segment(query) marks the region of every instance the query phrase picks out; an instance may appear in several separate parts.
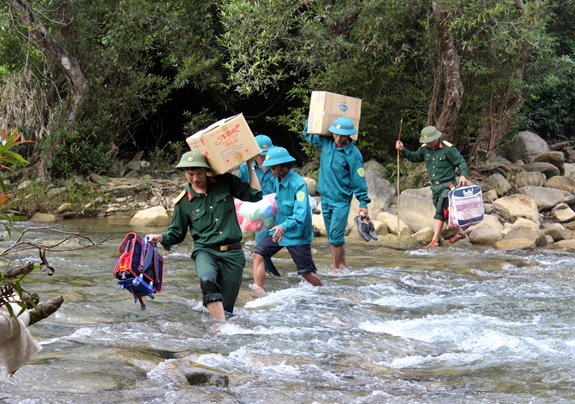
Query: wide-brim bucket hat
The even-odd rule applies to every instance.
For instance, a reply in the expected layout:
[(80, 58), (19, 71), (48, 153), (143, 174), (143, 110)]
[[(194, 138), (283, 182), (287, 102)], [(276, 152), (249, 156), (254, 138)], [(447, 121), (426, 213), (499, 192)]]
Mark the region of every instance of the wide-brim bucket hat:
[(265, 155), (268, 151), (270, 148), (274, 147), (272, 142), (270, 138), (266, 135), (261, 134), (254, 137), (260, 149), (261, 153)]
[(289, 163), (295, 161), (295, 157), (294, 159), (285, 148), (281, 147), (272, 147), (267, 153), (264, 161), (262, 165), (266, 167)]
[(421, 136), (419, 140), (423, 144), (432, 142), (438, 139), (442, 136), (442, 133), (433, 126), (428, 126), (421, 130)]
[(204, 168), (211, 169), (211, 168), (207, 162), (205, 157), (202, 153), (195, 151), (191, 151), (183, 154), (176, 168), (180, 169), (193, 168), (200, 168), (200, 167)]
[(346, 117), (338, 117), (334, 122), (329, 128), (330, 132), (335, 134), (345, 136), (349, 136), (357, 134), (357, 131), (354, 126), (353, 122), (350, 118)]

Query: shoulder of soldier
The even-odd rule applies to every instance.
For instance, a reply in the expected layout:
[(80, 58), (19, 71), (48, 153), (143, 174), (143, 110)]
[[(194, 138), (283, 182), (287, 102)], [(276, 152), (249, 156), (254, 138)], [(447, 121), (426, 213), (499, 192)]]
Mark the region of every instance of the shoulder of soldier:
[(450, 142), (443, 140), (442, 143), (448, 147), (452, 147), (453, 146)]
[(178, 202), (185, 196), (186, 192), (186, 190), (182, 190), (180, 194), (174, 199), (174, 204), (180, 203)]

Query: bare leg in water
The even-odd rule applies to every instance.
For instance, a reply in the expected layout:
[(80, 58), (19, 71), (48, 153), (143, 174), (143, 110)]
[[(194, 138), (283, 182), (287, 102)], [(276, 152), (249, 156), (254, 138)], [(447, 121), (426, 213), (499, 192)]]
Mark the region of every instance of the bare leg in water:
[(332, 262), (333, 270), (337, 272), (337, 271), (344, 270), (348, 268), (346, 260), (345, 245), (337, 246), (331, 244)]

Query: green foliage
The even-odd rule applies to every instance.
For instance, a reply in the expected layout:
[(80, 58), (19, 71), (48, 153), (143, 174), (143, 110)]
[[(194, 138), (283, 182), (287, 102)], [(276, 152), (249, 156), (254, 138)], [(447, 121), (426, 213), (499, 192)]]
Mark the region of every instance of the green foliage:
[(98, 119), (94, 121), (85, 118), (78, 124), (71, 133), (61, 125), (57, 125), (55, 120), (49, 128), (54, 127), (49, 136), (39, 145), (37, 152), (41, 158), (45, 173), (52, 178), (67, 178), (79, 175), (86, 175), (92, 172), (99, 174), (105, 173), (113, 167), (114, 161), (110, 154), (109, 146), (100, 135), (107, 130), (100, 125), (107, 124)]
[[(402, 141), (409, 147), (416, 146), (419, 132), (436, 113), (429, 105), (444, 85), (433, 8), (442, 7), (446, 12), (446, 22), (459, 55), (464, 91), (454, 141), (473, 142), (487, 118), (498, 124), (507, 116), (509, 104), (521, 91), (527, 105), (521, 120), (536, 130), (566, 138), (572, 135), (572, 75), (555, 72), (556, 83), (550, 74), (560, 56), (573, 57), (573, 0), (551, 0), (543, 2), (521, 2), (526, 8), (519, 12), (514, 1), (443, 0), (439, 3), (428, 0), (351, 0), (343, 2), (274, 0), (262, 1), (238, 0), (209, 1), (191, 0), (115, 0), (66, 2), (55, 9), (51, 1), (41, 0), (32, 4), (50, 33), (80, 61), (83, 72), (90, 82), (90, 99), (73, 123), (66, 116), (66, 86), (59, 68), (26, 38), (27, 29), (16, 27), (5, 1), (0, 3), (0, 33), (0, 66), (0, 81), (5, 80), (11, 96), (0, 103), (2, 117), (9, 108), (18, 109), (25, 133), (38, 139), (38, 158), (51, 176), (70, 176), (90, 171), (105, 172), (111, 165), (112, 156), (121, 155), (126, 145), (151, 152), (155, 167), (168, 160), (173, 145), (154, 151), (163, 141), (161, 132), (152, 139), (135, 139), (138, 129), (158, 114), (175, 90), (199, 93), (198, 105), (210, 105), (198, 112), (196, 104), (186, 113), (189, 123), (182, 129), (186, 137), (216, 121), (225, 112), (244, 112), (253, 107), (253, 113), (288, 129), (301, 143), (304, 153), (316, 160), (319, 152), (301, 138), (311, 90), (331, 91), (363, 99), (358, 147), (366, 159), (374, 158), (382, 162), (393, 160), (400, 119), (403, 123)], [(17, 72), (26, 71), (40, 74), (17, 81)], [(26, 103), (26, 97), (33, 98), (35, 103)], [(47, 132), (42, 126), (47, 117)]]
[(162, 147), (155, 148), (150, 154), (148, 158), (152, 169), (163, 170), (175, 167), (183, 154), (190, 150), (186, 142), (169, 142)]

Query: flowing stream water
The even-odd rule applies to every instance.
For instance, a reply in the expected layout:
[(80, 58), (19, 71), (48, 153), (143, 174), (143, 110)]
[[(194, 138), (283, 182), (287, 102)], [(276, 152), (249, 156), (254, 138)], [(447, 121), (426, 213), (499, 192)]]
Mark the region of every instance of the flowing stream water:
[[(301, 282), (286, 252), (274, 261), (283, 276), (265, 279), (268, 296), (254, 300), (246, 293), (252, 280), (250, 251), (254, 241), (246, 241), (247, 261), (242, 289), (233, 318), (218, 328), (202, 306), (199, 283), (190, 256), (192, 248), (191, 238), (167, 252), (159, 248), (165, 260), (164, 290), (152, 300), (146, 298), (147, 310), (142, 311), (128, 292), (119, 290), (111, 273), (119, 257), (117, 247), (128, 230), (143, 235), (164, 229), (130, 228), (125, 219), (85, 221), (82, 232), (95, 239), (110, 237), (101, 248), (48, 255), (57, 272), (51, 277), (42, 272), (34, 273), (25, 288), (39, 294), (42, 301), (62, 295), (66, 301), (57, 313), (29, 328), (33, 336), (44, 348), (11, 378), (0, 365), (0, 399), (4, 403), (509, 403), (542, 403), (575, 402), (575, 288), (574, 277), (575, 257), (572, 251), (546, 249), (508, 252), (474, 246), (396, 251), (348, 237), (347, 246), (349, 272), (328, 274), (330, 255), (326, 239), (318, 239), (312, 244), (323, 287), (313, 288)], [(175, 364), (183, 360), (227, 374), (230, 386), (195, 386), (175, 382), (170, 375)], [(70, 231), (76, 230), (82, 222), (65, 220), (50, 227)], [(60, 238), (47, 230), (38, 230), (30, 234), (39, 240)], [(19, 222), (19, 229), (38, 225)], [(22, 256), (23, 261), (38, 258)]]

